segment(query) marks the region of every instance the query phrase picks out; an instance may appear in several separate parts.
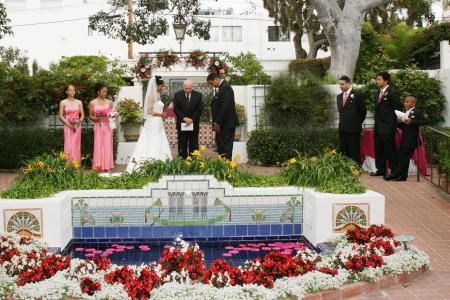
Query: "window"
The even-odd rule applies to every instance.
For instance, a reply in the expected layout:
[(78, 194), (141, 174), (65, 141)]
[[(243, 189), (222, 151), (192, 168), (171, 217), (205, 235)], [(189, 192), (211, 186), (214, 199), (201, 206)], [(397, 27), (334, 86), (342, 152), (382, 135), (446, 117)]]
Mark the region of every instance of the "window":
[(210, 31), (210, 39), (207, 41), (214, 42), (218, 42), (219, 40), (219, 27), (217, 26), (211, 26)]
[(238, 42), (242, 41), (242, 26), (224, 26), (222, 29), (222, 41), (225, 42)]
[(100, 32), (94, 30), (90, 27), (88, 25), (88, 36), (104, 36), (104, 34)]
[(8, 0), (5, 2), (7, 10), (12, 12), (13, 11), (19, 11), (26, 10), (26, 0)]
[(41, 9), (45, 11), (57, 11), (62, 9), (62, 0), (41, 0)]
[(269, 26), (268, 29), (268, 41), (271, 42), (285, 42), (290, 41), (290, 33), (289, 31), (285, 32), (283, 32), (279, 26)]

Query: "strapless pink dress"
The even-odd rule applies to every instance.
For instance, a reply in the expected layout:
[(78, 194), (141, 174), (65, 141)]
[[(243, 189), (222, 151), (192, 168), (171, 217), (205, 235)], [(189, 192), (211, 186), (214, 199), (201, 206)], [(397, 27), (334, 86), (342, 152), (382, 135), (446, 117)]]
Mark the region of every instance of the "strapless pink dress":
[[(109, 125), (108, 117), (106, 117), (99, 122), (94, 122), (94, 145), (93, 162), (92, 169), (100, 171), (109, 171), (114, 168), (113, 155), (113, 131)], [(94, 106), (94, 111), (96, 116), (103, 115), (107, 115), (110, 111), (109, 107)]]
[[(81, 126), (78, 126), (74, 129), (64, 125), (64, 151), (69, 161), (80, 161), (81, 157)], [(80, 111), (80, 107), (71, 107), (65, 106), (64, 109), (65, 118), (70, 122), (79, 121)]]

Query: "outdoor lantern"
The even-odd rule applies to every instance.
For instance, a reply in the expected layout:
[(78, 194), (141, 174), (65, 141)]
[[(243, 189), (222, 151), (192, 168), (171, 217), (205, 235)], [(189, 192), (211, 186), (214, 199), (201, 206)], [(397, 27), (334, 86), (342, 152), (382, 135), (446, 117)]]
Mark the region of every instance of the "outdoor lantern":
[(176, 22), (173, 24), (174, 32), (175, 30), (176, 39), (179, 41), (180, 45), (180, 54), (181, 52), (182, 40), (184, 39), (186, 31), (187, 25), (184, 23), (180, 22)]

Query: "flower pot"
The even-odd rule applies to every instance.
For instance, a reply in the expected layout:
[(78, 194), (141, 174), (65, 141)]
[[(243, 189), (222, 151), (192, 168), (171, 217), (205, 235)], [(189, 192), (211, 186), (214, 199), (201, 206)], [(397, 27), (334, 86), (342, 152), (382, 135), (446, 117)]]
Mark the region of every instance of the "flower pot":
[(133, 141), (137, 141), (139, 137), (140, 131), (140, 125), (123, 125), (123, 129), (124, 137), (127, 142)]

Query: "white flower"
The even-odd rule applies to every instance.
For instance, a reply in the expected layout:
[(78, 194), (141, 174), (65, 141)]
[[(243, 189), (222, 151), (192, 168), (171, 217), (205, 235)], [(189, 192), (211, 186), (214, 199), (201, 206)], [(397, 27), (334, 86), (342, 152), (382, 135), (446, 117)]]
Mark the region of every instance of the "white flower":
[(215, 66), (219, 67), (218, 66), (220, 65), (219, 61), (215, 61)]

